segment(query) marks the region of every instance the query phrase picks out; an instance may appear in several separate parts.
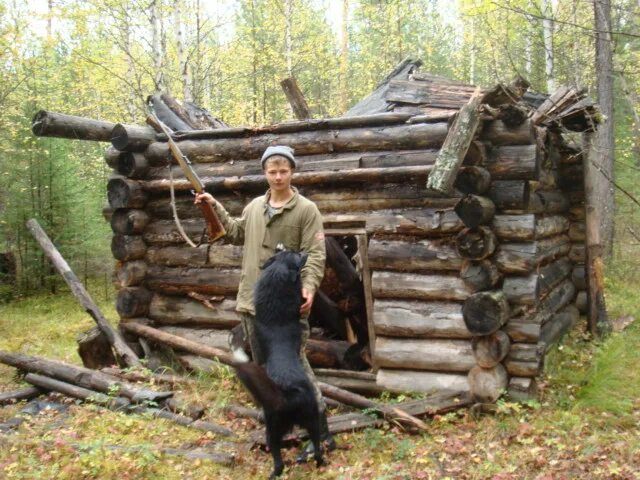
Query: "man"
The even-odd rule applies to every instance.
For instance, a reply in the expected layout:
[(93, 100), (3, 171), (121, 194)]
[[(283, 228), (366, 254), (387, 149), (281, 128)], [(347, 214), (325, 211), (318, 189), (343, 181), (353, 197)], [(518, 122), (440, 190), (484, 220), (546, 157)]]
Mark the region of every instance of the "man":
[[(308, 256), (301, 275), (303, 303), (300, 310), (302, 327), (302, 346), (300, 357), (303, 366), (313, 385), (321, 414), (321, 439), (326, 442), (328, 450), (336, 447), (328, 429), (324, 401), (311, 368), (304, 353), (304, 347), (309, 334), (308, 315), (311, 309), (315, 293), (323, 277), (326, 254), (321, 213), (315, 204), (298, 193), (297, 189), (291, 186), (292, 177), (297, 165), (293, 150), (287, 146), (269, 146), (261, 157), (261, 165), (269, 186), (265, 195), (256, 198), (246, 205), (240, 218), (231, 218), (225, 208), (208, 193), (196, 195), (195, 204), (205, 200), (213, 206), (226, 230), (226, 236), (232, 243), (244, 245), (241, 276), (236, 309), (240, 314), (245, 337), (249, 340), (254, 360), (260, 365), (264, 362), (255, 337), (255, 309), (253, 299), (254, 288), (259, 276), (261, 265), (274, 254), (278, 245), (282, 244), (286, 249), (306, 252)], [(313, 444), (309, 446), (297, 460), (304, 461), (313, 454)]]

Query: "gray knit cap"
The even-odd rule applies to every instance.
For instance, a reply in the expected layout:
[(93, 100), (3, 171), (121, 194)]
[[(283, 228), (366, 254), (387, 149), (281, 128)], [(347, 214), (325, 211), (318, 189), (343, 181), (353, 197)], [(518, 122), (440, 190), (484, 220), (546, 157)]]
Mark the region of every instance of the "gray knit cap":
[(277, 155), (282, 156), (286, 158), (290, 161), (292, 168), (296, 168), (297, 164), (296, 160), (294, 156), (294, 151), (291, 147), (282, 145), (274, 145), (267, 148), (263, 154), (261, 160), (261, 167), (264, 169), (265, 162), (271, 157)]

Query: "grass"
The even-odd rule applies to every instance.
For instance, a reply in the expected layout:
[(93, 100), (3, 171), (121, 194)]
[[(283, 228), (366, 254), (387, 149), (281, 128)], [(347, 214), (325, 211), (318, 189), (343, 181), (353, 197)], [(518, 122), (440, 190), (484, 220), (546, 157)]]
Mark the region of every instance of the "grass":
[[(522, 405), (501, 400), (497, 414), (474, 418), (465, 410), (434, 417), (430, 422), (430, 431), (422, 435), (409, 435), (392, 426), (337, 436), (340, 449), (328, 455), (329, 465), (321, 469), (293, 464), (296, 448), (283, 452), (288, 466), (283, 479), (381, 480), (386, 479), (539, 479), (586, 478), (631, 479), (640, 477), (640, 347), (640, 322), (636, 322), (621, 333), (615, 333), (601, 343), (590, 340), (581, 323), (548, 357), (546, 374), (541, 380), (542, 400)], [(253, 421), (226, 416), (221, 408), (229, 402), (250, 403), (248, 398), (229, 370), (223, 367), (207, 375), (194, 376), (196, 385), (178, 392), (183, 399), (208, 406), (206, 419), (229, 427), (240, 435), (232, 440), (139, 415), (126, 415), (71, 401), (67, 413), (46, 412), (27, 419), (14, 433), (0, 436), (0, 478), (15, 479), (187, 479), (261, 479), (269, 476), (271, 457), (262, 451), (244, 449), (244, 441), (257, 426)], [(0, 306), (0, 349), (40, 355), (79, 364), (75, 341), (76, 335), (94, 325), (67, 292), (56, 295), (39, 295)], [(640, 283), (635, 278), (610, 276), (607, 280), (607, 303), (612, 319), (627, 314), (640, 318), (637, 290)], [(241, 452), (233, 469), (204, 460), (191, 460), (159, 453), (159, 448), (191, 449), (195, 447)], [(16, 389), (21, 384), (11, 367), (0, 365), (0, 391)], [(0, 424), (18, 413), (22, 405), (0, 407)], [(107, 318), (115, 318), (111, 298), (99, 302)]]

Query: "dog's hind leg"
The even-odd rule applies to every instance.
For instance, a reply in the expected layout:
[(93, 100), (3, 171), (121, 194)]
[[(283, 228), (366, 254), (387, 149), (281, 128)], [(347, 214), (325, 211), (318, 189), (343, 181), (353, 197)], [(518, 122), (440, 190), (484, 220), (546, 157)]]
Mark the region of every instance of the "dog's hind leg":
[(266, 415), (265, 419), (266, 429), (266, 440), (274, 462), (274, 467), (269, 479), (274, 480), (281, 475), (284, 469), (284, 464), (281, 453), (282, 439), (286, 431), (283, 431), (282, 427), (276, 415)]
[(324, 465), (323, 451), (323, 447), (321, 439), (321, 431), (319, 417), (316, 415), (313, 421), (309, 422), (307, 429), (311, 442), (314, 448), (313, 452), (313, 456), (316, 462), (317, 467)]

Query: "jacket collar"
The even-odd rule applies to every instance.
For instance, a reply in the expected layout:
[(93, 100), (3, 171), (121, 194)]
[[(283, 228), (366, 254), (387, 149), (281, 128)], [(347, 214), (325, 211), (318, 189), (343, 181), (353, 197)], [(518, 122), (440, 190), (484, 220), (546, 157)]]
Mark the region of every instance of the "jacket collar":
[[(298, 200), (299, 193), (296, 187), (290, 186), (294, 194), (290, 200), (281, 208), (284, 210), (288, 210), (294, 208)], [(264, 200), (263, 207), (266, 210), (268, 206), (269, 199), (271, 195), (271, 191), (269, 188), (264, 196)]]

